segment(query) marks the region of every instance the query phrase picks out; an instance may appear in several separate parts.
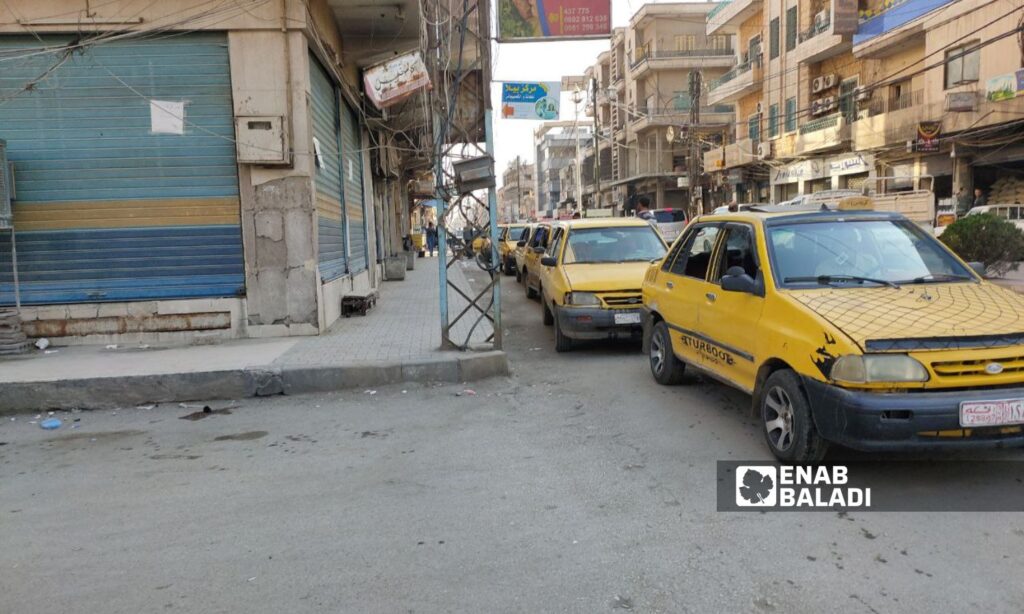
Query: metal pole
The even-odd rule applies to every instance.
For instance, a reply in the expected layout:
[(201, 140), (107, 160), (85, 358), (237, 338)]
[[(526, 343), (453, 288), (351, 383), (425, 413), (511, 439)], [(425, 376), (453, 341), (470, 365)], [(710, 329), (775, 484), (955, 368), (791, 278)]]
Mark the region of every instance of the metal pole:
[(516, 156), (516, 183), (517, 205), (516, 214), (514, 219), (510, 219), (510, 222), (519, 221), (522, 217), (522, 212), (521, 208), (522, 204), (521, 191), (521, 159), (519, 155)]
[[(493, 347), (497, 350), (502, 349), (503, 337), (501, 323), (501, 295), (500, 291), (501, 267), (495, 271), (492, 266), (491, 274), (492, 278), (493, 318)], [(498, 235), (496, 189), (493, 185), (488, 190), (488, 201), (491, 242), (491, 263), (498, 263)], [(494, 152), (492, 110), (488, 107), (485, 111), (485, 141), (486, 151), (493, 161)], [(518, 176), (518, 156), (517, 158), (517, 178)]]
[[(436, 154), (434, 173), (435, 187), (435, 201), (437, 205), (437, 219), (439, 263), (439, 306), (441, 330), (441, 349), (448, 349), (452, 348), (449, 325), (447, 266), (446, 225), (443, 225), (447, 202), (443, 184), (443, 156), (438, 153), (443, 150), (443, 143)], [(440, 143), (441, 126), (435, 115), (434, 130), (434, 143)]]

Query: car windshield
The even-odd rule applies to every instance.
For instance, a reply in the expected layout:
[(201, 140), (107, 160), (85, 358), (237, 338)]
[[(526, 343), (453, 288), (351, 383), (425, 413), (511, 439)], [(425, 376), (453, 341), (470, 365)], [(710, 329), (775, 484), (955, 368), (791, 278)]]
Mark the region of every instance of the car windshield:
[(666, 253), (666, 248), (654, 229), (649, 226), (619, 227), (574, 229), (570, 231), (563, 259), (564, 264), (604, 263), (609, 262), (648, 261), (662, 257)]
[(767, 236), (775, 279), (783, 285), (886, 285), (916, 283), (933, 283), (975, 279), (970, 272), (939, 243), (913, 223), (903, 220), (853, 220), (847, 219), (774, 225), (767, 227)]
[(685, 211), (680, 209), (664, 209), (651, 211), (652, 216), (657, 223), (664, 223), (685, 222), (686, 218)]

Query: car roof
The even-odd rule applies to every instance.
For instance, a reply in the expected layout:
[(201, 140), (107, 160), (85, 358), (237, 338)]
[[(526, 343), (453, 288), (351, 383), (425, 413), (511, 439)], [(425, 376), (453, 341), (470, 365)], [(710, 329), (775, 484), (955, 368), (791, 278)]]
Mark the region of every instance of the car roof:
[(824, 207), (820, 205), (788, 206), (770, 205), (759, 205), (744, 211), (729, 213), (702, 215), (695, 222), (707, 222), (711, 221), (732, 222), (745, 221), (751, 223), (782, 223), (796, 221), (830, 221), (856, 219), (869, 219), (902, 220), (906, 219), (902, 214), (892, 212), (869, 210), (838, 210), (832, 207)]
[(556, 223), (572, 229), (597, 228), (622, 227), (651, 227), (650, 223), (646, 220), (633, 217), (608, 217), (604, 218), (586, 218), (567, 220), (562, 220)]

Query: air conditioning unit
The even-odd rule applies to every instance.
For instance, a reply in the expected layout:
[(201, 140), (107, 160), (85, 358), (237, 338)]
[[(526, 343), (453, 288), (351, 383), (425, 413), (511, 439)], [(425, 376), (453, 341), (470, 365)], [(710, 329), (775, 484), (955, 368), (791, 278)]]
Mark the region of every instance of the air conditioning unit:
[(835, 74), (830, 74), (822, 76), (823, 82), (823, 89), (829, 89), (837, 86), (838, 82), (838, 76)]
[(759, 100), (756, 104), (756, 113), (760, 114), (761, 113), (763, 112), (763, 103)]
[(823, 30), (827, 27), (829, 23), (829, 19), (830, 15), (828, 10), (823, 10), (815, 15), (814, 19), (814, 23), (815, 29), (819, 32)]
[(855, 91), (855, 98), (857, 102), (868, 102), (872, 98), (873, 90), (866, 88), (857, 88)]
[(812, 92), (817, 93), (821, 91), (825, 88), (824, 83), (824, 78), (819, 76), (812, 80)]
[(824, 99), (817, 99), (812, 101), (810, 111), (812, 115), (819, 115), (823, 113), (823, 109), (822, 100)]
[(772, 159), (772, 142), (762, 142), (758, 144), (758, 158), (762, 160)]

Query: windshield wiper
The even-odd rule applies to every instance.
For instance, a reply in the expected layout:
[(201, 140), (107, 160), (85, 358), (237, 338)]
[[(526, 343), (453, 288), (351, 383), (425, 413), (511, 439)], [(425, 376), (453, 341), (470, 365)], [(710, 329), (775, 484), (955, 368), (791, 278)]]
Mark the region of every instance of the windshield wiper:
[(953, 281), (969, 281), (974, 279), (963, 275), (940, 273), (916, 277), (910, 280), (903, 280), (898, 283), (915, 284), (921, 284), (930, 282)]
[(819, 275), (817, 276), (790, 277), (784, 278), (784, 283), (816, 282), (821, 285), (827, 285), (833, 282), (842, 282), (873, 283), (899, 289), (899, 284), (890, 281), (874, 278), (850, 275)]

